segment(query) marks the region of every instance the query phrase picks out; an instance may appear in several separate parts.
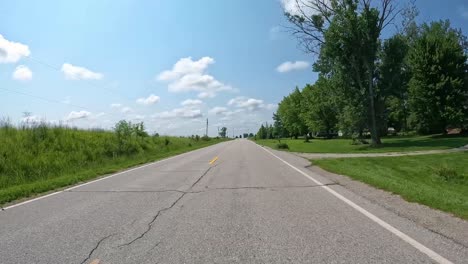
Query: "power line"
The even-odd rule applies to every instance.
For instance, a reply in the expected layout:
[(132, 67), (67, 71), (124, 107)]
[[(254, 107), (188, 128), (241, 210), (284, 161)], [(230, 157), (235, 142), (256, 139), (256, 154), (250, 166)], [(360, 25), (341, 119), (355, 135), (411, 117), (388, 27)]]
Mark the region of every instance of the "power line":
[[(79, 105), (68, 103), (58, 100), (35, 95), (16, 90), (12, 90), (0, 87), (0, 89), (5, 91), (22, 95), (41, 100), (47, 102), (52, 103), (63, 104), (69, 106), (86, 110), (90, 112), (94, 112), (94, 111), (86, 107)], [(119, 91), (113, 89), (107, 88), (109, 87), (95, 85), (87, 81), (87, 85), (98, 89), (102, 89), (107, 91), (113, 94), (117, 94), (122, 97), (130, 101), (134, 101), (135, 100), (121, 94)], [(31, 56), (25, 57), (34, 62), (56, 71), (61, 72), (61, 68)], [(106, 110), (106, 114), (114, 116), (121, 118), (121, 116), (114, 113), (108, 113)]]
[[(46, 98), (44, 97), (26, 93), (20, 91), (3, 88), (0, 87), (0, 90), (4, 90), (5, 91), (23, 95), (26, 96), (34, 98), (51, 103), (56, 103), (74, 107), (89, 111), (90, 112), (95, 112), (91, 109), (78, 105), (64, 102), (59, 100)], [(106, 114), (114, 116), (119, 116), (115, 113), (106, 113)]]
[[(117, 94), (122, 97), (128, 100), (132, 101), (135, 99), (132, 99), (122, 94), (118, 91), (113, 89), (111, 89), (105, 86), (94, 85), (93, 83), (89, 82), (87, 82), (88, 85), (92, 87), (105, 90), (112, 93), (113, 94)], [(60, 72), (62, 71), (61, 68), (48, 63), (38, 59), (31, 56), (29, 56), (25, 58), (27, 58), (36, 63), (40, 64), (49, 68), (56, 71)]]
[(79, 108), (86, 110), (91, 110), (87, 108), (82, 106), (76, 105), (70, 103), (66, 103), (58, 100), (45, 98), (45, 97), (38, 96), (26, 93), (20, 91), (7, 89), (3, 88), (0, 88), (2, 90), (27, 96), (45, 101), (52, 103), (56, 103), (63, 104)]

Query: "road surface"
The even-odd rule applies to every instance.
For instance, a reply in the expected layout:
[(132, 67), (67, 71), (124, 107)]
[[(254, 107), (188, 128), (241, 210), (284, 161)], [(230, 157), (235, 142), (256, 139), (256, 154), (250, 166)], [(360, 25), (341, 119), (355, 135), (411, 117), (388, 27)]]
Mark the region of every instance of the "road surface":
[(0, 263), (175, 263), (468, 263), (468, 249), (390, 212), (308, 170), (307, 161), (291, 154), (263, 148), (247, 140), (234, 140), (184, 154), (107, 177), (35, 200), (5, 208), (0, 214)]

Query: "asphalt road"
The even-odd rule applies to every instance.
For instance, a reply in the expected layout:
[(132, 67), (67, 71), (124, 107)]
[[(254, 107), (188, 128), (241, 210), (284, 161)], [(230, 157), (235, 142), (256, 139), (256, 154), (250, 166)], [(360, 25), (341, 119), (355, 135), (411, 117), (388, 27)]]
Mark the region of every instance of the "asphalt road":
[(0, 263), (232, 263), (468, 263), (468, 249), (391, 212), (306, 169), (308, 162), (291, 154), (266, 149), (246, 140), (234, 140), (177, 156), (173, 158), (127, 171), (39, 199), (5, 208), (0, 214)]

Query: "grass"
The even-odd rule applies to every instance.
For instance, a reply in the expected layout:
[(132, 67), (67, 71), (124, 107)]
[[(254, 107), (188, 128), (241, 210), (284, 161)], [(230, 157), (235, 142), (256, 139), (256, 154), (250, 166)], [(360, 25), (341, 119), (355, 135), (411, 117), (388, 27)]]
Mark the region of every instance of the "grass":
[(0, 205), (19, 199), (24, 198), (92, 179), (102, 175), (112, 173), (133, 166), (161, 159), (214, 144), (219, 143), (222, 139), (166, 137), (157, 137), (129, 135), (123, 137), (109, 131), (101, 131), (81, 130), (62, 127), (51, 127), (43, 125), (32, 127), (17, 128), (3, 125), (0, 129)]
[(352, 178), (366, 183), (373, 186), (402, 196), (405, 200), (422, 204), (447, 212), (451, 213), (461, 218), (468, 219), (468, 152), (453, 153), (415, 156), (393, 157), (363, 158), (313, 160), (313, 163), (328, 171), (348, 176)]
[[(435, 136), (416, 136), (412, 137), (392, 137), (382, 139), (383, 143), (381, 147), (375, 148), (369, 146), (371, 145), (352, 145), (352, 139), (333, 139), (329, 140), (319, 139), (313, 139), (307, 143), (302, 139), (281, 139), (281, 143), (286, 143), (289, 147), (289, 151), (293, 152), (312, 153), (372, 153), (395, 152), (447, 149), (459, 147), (468, 144), (468, 136), (451, 136), (447, 137)], [(278, 140), (269, 139), (271, 140), (256, 140), (258, 144), (277, 149)]]

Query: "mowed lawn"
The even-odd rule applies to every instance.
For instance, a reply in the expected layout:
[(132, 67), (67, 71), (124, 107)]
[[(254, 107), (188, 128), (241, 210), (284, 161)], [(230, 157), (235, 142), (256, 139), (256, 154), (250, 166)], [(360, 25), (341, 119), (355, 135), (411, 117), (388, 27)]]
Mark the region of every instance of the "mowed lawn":
[[(369, 145), (352, 145), (352, 139), (333, 139), (329, 140), (321, 139), (312, 139), (309, 143), (304, 142), (304, 139), (281, 139), (281, 143), (286, 143), (289, 147), (289, 151), (293, 152), (312, 153), (372, 153), (395, 152), (420, 151), (425, 150), (430, 150), (447, 149), (460, 147), (468, 144), (468, 136), (451, 136), (447, 137), (437, 136), (415, 136), (413, 137), (390, 137), (381, 139), (383, 143), (381, 147), (374, 148)], [(275, 139), (268, 140), (257, 140), (256, 143), (276, 149), (279, 141)]]
[(451, 213), (461, 218), (468, 219), (468, 152), (413, 156), (391, 157), (334, 159), (314, 160), (313, 164), (319, 166), (324, 169), (338, 174), (345, 175), (373, 186), (400, 195), (408, 201), (420, 203), (437, 209)]

